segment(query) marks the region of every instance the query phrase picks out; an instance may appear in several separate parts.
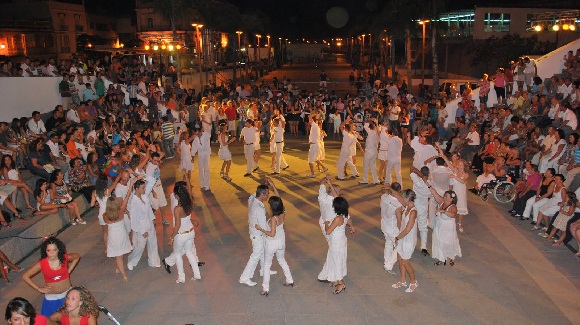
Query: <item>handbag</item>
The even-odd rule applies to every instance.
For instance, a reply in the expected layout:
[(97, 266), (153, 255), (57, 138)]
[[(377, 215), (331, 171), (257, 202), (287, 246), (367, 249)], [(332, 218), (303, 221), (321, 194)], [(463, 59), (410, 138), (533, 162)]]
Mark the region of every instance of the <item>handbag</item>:
[(55, 171), (55, 167), (50, 164), (46, 164), (42, 166), (45, 171), (49, 173), (51, 173)]

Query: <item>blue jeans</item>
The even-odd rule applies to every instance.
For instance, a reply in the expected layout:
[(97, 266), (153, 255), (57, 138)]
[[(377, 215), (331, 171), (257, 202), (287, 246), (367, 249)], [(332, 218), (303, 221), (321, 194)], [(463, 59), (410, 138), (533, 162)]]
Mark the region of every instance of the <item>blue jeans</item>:
[(173, 147), (173, 137), (168, 139), (163, 139), (163, 149), (165, 152), (167, 157), (172, 157), (175, 155), (175, 151)]

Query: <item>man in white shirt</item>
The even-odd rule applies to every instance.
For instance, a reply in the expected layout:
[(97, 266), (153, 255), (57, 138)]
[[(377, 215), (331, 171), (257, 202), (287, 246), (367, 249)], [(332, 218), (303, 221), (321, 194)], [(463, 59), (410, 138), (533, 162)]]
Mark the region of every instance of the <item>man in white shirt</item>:
[(411, 178), (413, 182), (413, 191), (415, 192), (416, 196), (415, 204), (417, 212), (417, 216), (418, 228), (420, 236), (421, 246), (421, 253), (426, 256), (430, 254), (427, 249), (428, 225), (428, 216), (429, 200), (432, 195), (430, 189), (431, 185), (427, 181), (431, 170), (426, 166), (424, 166), (419, 170), (413, 166), (411, 168)]
[(469, 127), (469, 131), (465, 139), (466, 144), (462, 151), (462, 156), (467, 160), (465, 161), (471, 162), (475, 153), (479, 150), (480, 144), (480, 136), (477, 130), (477, 126), (475, 123), (471, 123)]
[(408, 138), (408, 142), (415, 152), (413, 162), (413, 167), (419, 170), (422, 166), (429, 166), (432, 161), (439, 155), (437, 150), (431, 145), (427, 144), (427, 140), (424, 132), (420, 136), (414, 137), (411, 141), (410, 137), (410, 133), (407, 133)]
[[(257, 187), (256, 192), (249, 197), (248, 202), (248, 212), (249, 232), (252, 244), (252, 253), (239, 279), (239, 283), (248, 285), (249, 286), (254, 286), (258, 283), (252, 281), (253, 276), (258, 263), (260, 263), (260, 276), (263, 276), (264, 268), (264, 233), (255, 228), (257, 224), (264, 229), (268, 229), (266, 217), (266, 210), (264, 204), (267, 200), (269, 196), (269, 185), (272, 186), (273, 193), (277, 196), (279, 196), (278, 192), (272, 181), (268, 178), (266, 178), (266, 184), (262, 184)], [(271, 271), (271, 274), (275, 274), (277, 271)]]
[(72, 103), (70, 105), (70, 109), (67, 111), (66, 118), (68, 121), (72, 121), (73, 123), (80, 124), (80, 118), (77, 111), (78, 106), (76, 104)]
[(50, 150), (50, 154), (52, 162), (55, 166), (59, 166), (62, 171), (66, 177), (68, 173), (69, 165), (66, 160), (66, 158), (62, 156), (60, 150), (58, 142), (59, 136), (59, 132), (51, 132), (49, 139), (46, 143)]
[[(436, 166), (430, 170), (429, 177), (429, 181), (433, 187), (439, 195), (443, 196), (446, 191), (450, 189), (450, 177), (453, 172), (445, 163), (444, 159), (440, 157), (435, 158)], [(433, 199), (429, 200), (429, 204), (428, 227), (434, 228), (435, 214), (437, 207), (437, 202)]]
[(401, 131), (399, 121), (399, 116), (401, 112), (401, 108), (398, 106), (398, 102), (394, 101), (388, 112), (389, 130), (391, 134), (401, 134)]
[(36, 111), (32, 112), (32, 117), (29, 121), (27, 125), (29, 130), (30, 135), (31, 135), (35, 138), (46, 138), (45, 133), (46, 133), (46, 129), (44, 123), (41, 119), (41, 117), (40, 112)]
[(383, 190), (384, 194), (380, 197), (381, 219), (381, 229), (385, 237), (384, 258), (384, 269), (390, 274), (395, 274), (392, 269), (397, 259), (397, 254), (395, 238), (399, 233), (402, 217), (402, 205), (397, 198), (391, 195), (392, 191), (399, 192), (402, 186), (398, 183), (393, 183), (388, 188), (385, 182)]
[(309, 118), (311, 122), (311, 127), (309, 137), (309, 143), (310, 147), (309, 149), (308, 160), (309, 166), (311, 173), (307, 177), (311, 178), (315, 178), (314, 169), (314, 163), (316, 163), (320, 169), (322, 167), (322, 172), (326, 172), (328, 170), (322, 163), (320, 159), (320, 143), (321, 139), (320, 132), (320, 128), (317, 122), (318, 118), (316, 114), (311, 114)]
[(530, 59), (527, 55), (524, 59), (525, 68), (524, 69), (524, 80), (527, 87), (527, 90), (530, 91), (533, 83), (533, 78), (538, 75), (537, 74), (537, 67), (534, 59)]
[(210, 191), (210, 169), (209, 171), (211, 150), (210, 143), (210, 134), (205, 131), (201, 132), (198, 128), (193, 131), (197, 134), (192, 143), (191, 150), (191, 155), (194, 157), (197, 152), (198, 156), (198, 166), (199, 178), (200, 186), (203, 191)]
[(377, 177), (376, 161), (378, 153), (378, 137), (379, 137), (376, 124), (377, 122), (375, 118), (373, 120), (364, 124), (364, 128), (367, 134), (365, 145), (364, 157), (363, 164), (363, 174), (362, 181), (358, 182), (361, 184), (368, 184), (368, 178), (369, 168), (373, 179), (373, 184), (379, 184), (378, 175)]
[(30, 67), (30, 58), (27, 57), (26, 56), (20, 65), (21, 70), (22, 68), (22, 76), (25, 77), (32, 77), (33, 75), (33, 74)]
[(400, 137), (389, 134), (386, 139), (387, 147), (386, 174), (385, 172), (385, 182), (391, 183), (392, 179), (392, 172), (394, 169), (396, 179), (399, 184), (402, 184), (401, 167), (401, 158), (403, 143), (402, 145), (402, 140)]
[(246, 174), (244, 174), (244, 177), (249, 177), (255, 164), (254, 159), (254, 153), (255, 149), (254, 144), (256, 137), (257, 129), (253, 127), (253, 120), (249, 119), (245, 121), (245, 127), (241, 130), (240, 135), (240, 139), (244, 146), (244, 154), (247, 162), (246, 167)]
[(283, 155), (284, 143), (284, 135), (285, 121), (281, 118), (275, 118), (273, 121), (273, 131), (272, 136), (274, 143), (275, 152), (274, 153), (275, 157), (274, 166), (274, 170), (273, 174), (280, 174), (280, 169), (284, 170), (289, 167)]
[(151, 205), (154, 210), (160, 209), (162, 218), (162, 225), (169, 225), (169, 222), (165, 219), (163, 211), (163, 207), (167, 206), (167, 201), (162, 184), (160, 178), (160, 171), (161, 155), (157, 152), (152, 152), (150, 156), (150, 160), (147, 164), (145, 170), (148, 180), (154, 181), (153, 189), (149, 197)]

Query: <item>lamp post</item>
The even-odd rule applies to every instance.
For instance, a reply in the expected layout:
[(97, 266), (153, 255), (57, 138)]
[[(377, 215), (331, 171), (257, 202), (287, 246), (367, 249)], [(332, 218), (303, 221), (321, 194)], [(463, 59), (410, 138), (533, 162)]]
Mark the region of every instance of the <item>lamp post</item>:
[(257, 55), (256, 57), (258, 62), (260, 59), (260, 40), (262, 36), (260, 34), (256, 34), (257, 41), (257, 45), (256, 50), (257, 48)]
[(365, 37), (367, 35), (363, 34), (361, 35), (362, 37), (361, 49), (360, 62), (361, 66), (363, 65), (364, 61), (364, 53)]
[(197, 38), (199, 42), (195, 44), (198, 50), (199, 62), (199, 73), (200, 91), (204, 90), (203, 89), (203, 44), (201, 36), (201, 32), (200, 29), (205, 25), (201, 24), (194, 23), (190, 24), (194, 27), (195, 27)]
[(270, 41), (271, 36), (270, 35), (266, 35), (267, 39), (268, 55), (268, 72), (270, 69), (270, 58), (271, 58)]
[(424, 86), (425, 78), (425, 58), (426, 38), (426, 24), (431, 21), (429, 20), (420, 20), (418, 23), (423, 26), (422, 27), (422, 83)]

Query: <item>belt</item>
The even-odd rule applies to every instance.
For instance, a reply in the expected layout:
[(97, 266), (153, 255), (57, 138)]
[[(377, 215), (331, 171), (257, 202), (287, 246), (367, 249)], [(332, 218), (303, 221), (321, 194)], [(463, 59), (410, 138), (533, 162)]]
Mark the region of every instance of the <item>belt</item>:
[(183, 232), (177, 233), (180, 234), (186, 234), (191, 232), (194, 231), (194, 227), (192, 227), (192, 228)]
[(285, 141), (280, 141), (278, 142), (274, 142), (277, 143), (283, 143)]
[(318, 144), (316, 143), (308, 143), (311, 144)]
[(248, 145), (253, 145), (255, 143), (251, 143), (249, 144), (245, 144)]

